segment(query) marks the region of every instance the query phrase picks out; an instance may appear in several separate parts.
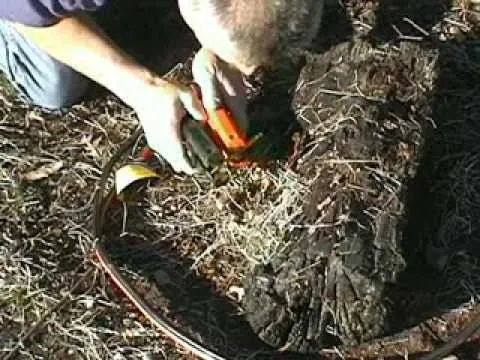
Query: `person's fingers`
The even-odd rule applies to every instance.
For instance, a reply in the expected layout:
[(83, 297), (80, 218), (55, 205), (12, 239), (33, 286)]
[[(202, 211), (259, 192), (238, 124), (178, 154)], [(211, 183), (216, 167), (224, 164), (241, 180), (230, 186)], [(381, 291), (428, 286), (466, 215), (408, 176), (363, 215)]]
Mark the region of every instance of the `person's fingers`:
[(192, 65), (192, 72), (194, 80), (201, 88), (203, 106), (208, 110), (214, 109), (220, 105), (222, 101), (221, 95), (219, 92), (216, 75), (215, 62), (213, 55), (208, 50), (202, 49), (196, 55)]
[(219, 83), (221, 84), (220, 89), (225, 89), (222, 91), (225, 104), (229, 110), (233, 113), (237, 121), (241, 127), (245, 131), (247, 131), (248, 127), (247, 106), (246, 91), (242, 76), (233, 74), (230, 76), (224, 76), (224, 74), (220, 74), (219, 79)]
[(248, 131), (249, 123), (249, 119), (247, 113), (247, 107), (246, 102), (240, 101), (236, 98), (226, 97), (226, 104), (228, 108), (234, 116), (240, 127), (242, 129), (246, 132)]
[(177, 158), (169, 162), (174, 170), (174, 171), (178, 173), (182, 172), (188, 175), (192, 175), (196, 173), (197, 172), (184, 157), (180, 158)]
[(183, 172), (187, 174), (193, 174), (195, 171), (187, 159), (180, 136), (180, 124), (175, 119), (183, 117), (186, 113), (182, 109), (178, 109), (179, 113), (172, 113), (170, 117), (166, 117), (162, 118), (163, 126), (154, 122), (145, 122), (143, 126), (147, 142), (150, 148), (157, 152), (159, 154), (170, 164), (174, 171), (179, 172)]
[(183, 147), (181, 143), (177, 141), (171, 141), (170, 137), (170, 141), (166, 141), (161, 144), (154, 144), (153, 146), (149, 144), (155, 150), (169, 163), (175, 172), (182, 172), (190, 175), (196, 172), (194, 168), (189, 163), (185, 156)]
[(247, 106), (246, 88), (242, 74), (235, 69), (225, 66), (220, 69), (217, 73), (217, 77), (221, 94), (226, 106), (235, 116), (240, 126), (246, 131), (248, 127)]
[(241, 72), (218, 59), (213, 53), (206, 49), (201, 49), (195, 57), (192, 67), (194, 81), (200, 86), (202, 93), (202, 100), (204, 107), (207, 111), (211, 111), (224, 104), (234, 115), (238, 122), (241, 128), (247, 131), (248, 127), (246, 88)]
[(204, 120), (206, 117), (204, 106), (201, 101), (194, 93), (191, 89), (187, 88), (183, 89), (179, 89), (179, 98), (183, 105), (186, 111), (196, 120)]

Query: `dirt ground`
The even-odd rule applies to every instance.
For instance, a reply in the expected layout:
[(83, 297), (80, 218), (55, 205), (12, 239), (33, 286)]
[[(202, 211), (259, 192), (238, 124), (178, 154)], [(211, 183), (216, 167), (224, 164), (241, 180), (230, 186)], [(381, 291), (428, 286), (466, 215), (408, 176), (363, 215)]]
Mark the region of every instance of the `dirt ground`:
[[(154, 309), (163, 314), (191, 337), (229, 359), (416, 359), (448, 340), (479, 313), (480, 199), (480, 87), (479, 3), (472, 0), (344, 0), (327, 6), (323, 28), (309, 54), (261, 79), (250, 79), (252, 132), (264, 132), (264, 156), (271, 160), (267, 169), (225, 170), (213, 177), (184, 178), (162, 168), (162, 180), (144, 190), (133, 203), (111, 207), (106, 216), (105, 237), (108, 251), (127, 278)], [(24, 103), (5, 82), (0, 89), (0, 357), (7, 359), (190, 359), (196, 358), (162, 335), (115, 289), (98, 265), (93, 252), (93, 198), (105, 164), (139, 124), (133, 112), (112, 95), (94, 88), (87, 100), (64, 111), (49, 112)], [(174, 1), (116, 1), (98, 15), (99, 20), (122, 46), (160, 73), (188, 74), (188, 59), (198, 46), (178, 15)], [(480, 339), (475, 335), (455, 353), (458, 359), (479, 359)], [(128, 153), (129, 162), (137, 158), (143, 141)], [(287, 351), (311, 353), (302, 356)]]

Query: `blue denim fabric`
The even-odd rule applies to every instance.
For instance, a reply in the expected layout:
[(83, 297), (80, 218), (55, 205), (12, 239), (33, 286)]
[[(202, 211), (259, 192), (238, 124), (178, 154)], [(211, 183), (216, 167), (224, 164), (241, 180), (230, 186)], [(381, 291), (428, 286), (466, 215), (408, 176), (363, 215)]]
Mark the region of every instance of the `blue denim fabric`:
[(41, 106), (51, 109), (57, 109), (69, 106), (79, 100), (85, 93), (90, 82), (88, 79), (71, 68), (54, 59), (19, 33), (6, 21), (0, 19), (0, 69), (27, 100)]

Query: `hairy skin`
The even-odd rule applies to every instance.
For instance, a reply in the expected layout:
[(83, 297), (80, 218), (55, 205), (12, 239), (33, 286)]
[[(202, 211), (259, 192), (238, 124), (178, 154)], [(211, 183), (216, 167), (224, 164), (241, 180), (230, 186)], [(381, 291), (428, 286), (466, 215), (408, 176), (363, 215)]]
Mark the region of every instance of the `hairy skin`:
[[(242, 65), (250, 67), (274, 65), (276, 61), (287, 53), (295, 49), (303, 49), (309, 46), (319, 29), (323, 12), (324, 0), (295, 0), (291, 1), (283, 0), (276, 1), (230, 0), (179, 0), (179, 4), (185, 19), (196, 32), (197, 37), (203, 42), (205, 47), (209, 47), (227, 62), (231, 62), (231, 58), (237, 58)], [(218, 35), (213, 42), (209, 42), (210, 33), (214, 33), (220, 29), (225, 32), (219, 42)], [(216, 20), (212, 22), (204, 22), (205, 17), (211, 17)], [(228, 49), (228, 43), (234, 44), (233, 49)]]
[(134, 87), (156, 85), (164, 81), (154, 75), (146, 68), (138, 63), (110, 40), (95, 23), (86, 16), (79, 15), (65, 18), (52, 26), (39, 28), (18, 24), (14, 24), (15, 29), (31, 40), (53, 57), (64, 63), (115, 93), (130, 106), (135, 106), (137, 102), (137, 95)]
[(52, 26), (39, 28), (17, 24), (13, 25), (18, 31), (50, 55), (108, 89), (121, 98), (124, 102), (135, 110), (145, 131), (149, 145), (166, 159), (177, 172), (193, 173), (194, 171), (184, 155), (180, 131), (180, 121), (188, 112), (199, 121), (204, 118), (202, 106), (199, 99), (195, 97), (186, 85), (171, 82), (164, 80), (136, 61), (121, 49), (92, 21), (87, 16), (79, 15), (64, 18)]

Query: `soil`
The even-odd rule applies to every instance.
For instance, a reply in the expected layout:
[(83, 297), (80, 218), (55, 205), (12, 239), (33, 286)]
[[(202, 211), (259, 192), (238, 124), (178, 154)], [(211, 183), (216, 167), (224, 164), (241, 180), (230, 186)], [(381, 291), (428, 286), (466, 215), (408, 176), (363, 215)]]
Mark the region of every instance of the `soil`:
[[(417, 358), (445, 342), (478, 314), (479, 203), (479, 85), (478, 8), (474, 1), (386, 1), (348, 0), (327, 6), (322, 29), (311, 50), (272, 72), (250, 80), (251, 133), (264, 132), (261, 156), (269, 161), (266, 167), (253, 170), (223, 169), (220, 173), (189, 178), (174, 174), (160, 162), (152, 162), (163, 178), (139, 190), (132, 203), (118, 204), (107, 211), (106, 246), (120, 269), (150, 305), (192, 338), (230, 359), (350, 359)], [(192, 359), (191, 355), (157, 332), (111, 284), (92, 256), (93, 237), (91, 231), (93, 198), (103, 166), (138, 124), (133, 112), (113, 96), (95, 90), (85, 102), (64, 111), (49, 112), (24, 103), (12, 91), (2, 87), (0, 101), (0, 224), (3, 230), (0, 240), (0, 352), (11, 358), (56, 359)], [(198, 45), (178, 16), (175, 1), (117, 1), (97, 16), (112, 37), (142, 61), (163, 74), (179, 63), (170, 76), (180, 79), (189, 78), (189, 58)], [(460, 360), (478, 358), (478, 335), (455, 353)], [(119, 164), (138, 160), (143, 138)], [(53, 170), (38, 180), (27, 180), (45, 166)]]

